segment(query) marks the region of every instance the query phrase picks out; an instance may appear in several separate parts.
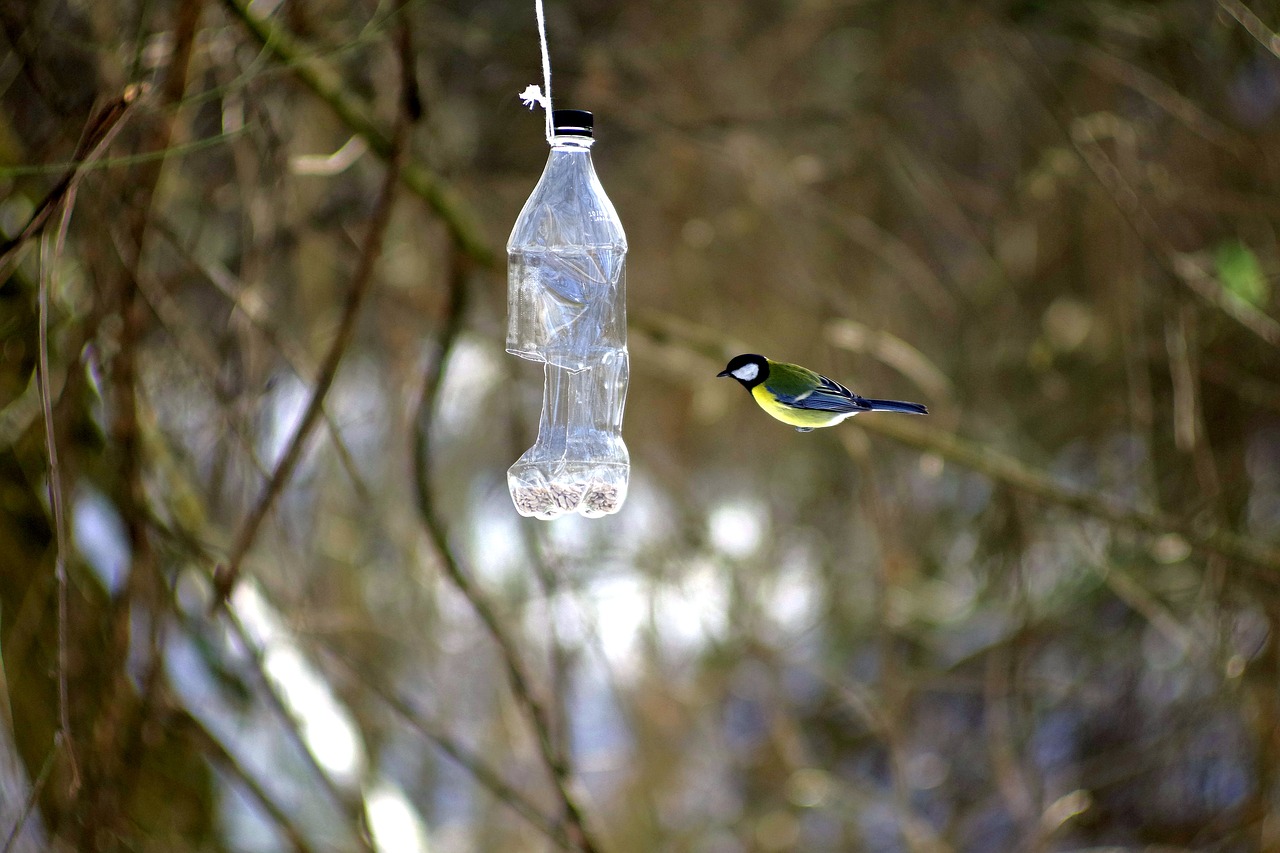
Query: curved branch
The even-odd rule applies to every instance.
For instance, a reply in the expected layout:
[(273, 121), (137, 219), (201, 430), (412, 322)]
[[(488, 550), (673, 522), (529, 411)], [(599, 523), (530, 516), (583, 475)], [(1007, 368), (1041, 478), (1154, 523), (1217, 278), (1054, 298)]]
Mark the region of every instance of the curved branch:
[[(287, 67), (326, 104), (340, 121), (361, 138), (379, 158), (390, 162), (396, 150), (395, 142), (375, 122), (361, 102), (345, 88), (338, 74), (311, 55), (287, 30), (268, 19), (256, 16), (239, 0), (223, 0), (223, 4), (234, 17), (240, 20), (257, 41)], [(470, 211), (451, 186), (426, 167), (407, 159), (399, 170), (399, 178), (410, 191), (424, 200), (441, 218), (457, 245), (473, 260), (485, 266), (494, 265), (493, 253)], [(416, 88), (408, 92), (411, 106)]]
[(195, 717), (184, 709), (173, 707), (167, 710), (174, 716), (171, 724), (217, 767), (237, 781), (254, 801), (270, 818), (286, 839), (296, 853), (314, 853), (314, 849), (306, 838), (302, 830), (282, 806), (275, 802), (263, 786), (213, 734)]
[(553, 842), (563, 847), (567, 842), (563, 830), (523, 794), (505, 781), (500, 773), (441, 728), (428, 720), (413, 708), (408, 700), (392, 689), (376, 682), (370, 674), (362, 670), (333, 648), (321, 647), (345, 673), (347, 677), (370, 692), (405, 723), (469, 773), (476, 782), (501, 802), (507, 805)]
[(1069, 486), (1013, 457), (958, 436), (909, 423), (902, 419), (880, 418), (860, 418), (854, 422), (866, 431), (880, 434), (912, 447), (936, 454), (946, 460), (978, 472), (1027, 494), (1104, 520), (1115, 525), (1156, 535), (1174, 533), (1198, 550), (1266, 571), (1263, 577), (1273, 582), (1280, 581), (1280, 552), (1232, 532), (1215, 528), (1199, 529), (1168, 514), (1129, 505), (1114, 497)]
[[(271, 477), (238, 532), (227, 562), (215, 572), (214, 583), (215, 589), (214, 610), (225, 605), (242, 570), (243, 561), (255, 541), (262, 524), (296, 468), (312, 432), (324, 412), (324, 401), (335, 380), (338, 368), (353, 337), (360, 308), (371, 286), (384, 235), (389, 221), (400, 171), (400, 155), (395, 153), (389, 160), (376, 207), (363, 244), (359, 261), (335, 337), (320, 367), (316, 383), (303, 415)], [(397, 151), (402, 148), (407, 131), (405, 121), (399, 120), (392, 146)]]
[(21, 248), (30, 240), (41, 233), (51, 217), (60, 207), (73, 208), (76, 190), (87, 167), (99, 160), (124, 125), (124, 120), (139, 97), (147, 92), (146, 84), (130, 84), (120, 96), (100, 109), (89, 122), (66, 171), (36, 207), (27, 222), (18, 234), (0, 243), (0, 277)]
[(551, 777), (563, 810), (570, 843), (585, 853), (594, 853), (600, 849), (588, 831), (582, 809), (572, 791), (572, 774), (568, 759), (554, 744), (548, 712), (535, 695), (514, 640), (508, 633), (494, 608), (456, 557), (448, 541), (448, 533), (432, 496), (430, 439), (439, 389), (453, 345), (462, 326), (466, 303), (466, 279), (470, 266), (461, 255), (455, 257), (451, 286), (449, 311), (440, 338), (440, 352), (426, 372), (415, 419), (413, 440), (414, 482), (419, 516), (436, 550), (445, 575), (467, 600), (497, 647), (512, 693), (534, 730), (541, 757)]
[[(1130, 505), (1112, 496), (1070, 486), (1012, 456), (959, 436), (901, 418), (858, 418), (853, 422), (865, 431), (882, 435), (905, 445), (936, 454), (947, 461), (975, 471), (1022, 492), (1128, 529), (1159, 535), (1173, 532), (1201, 552), (1217, 555), (1260, 571), (1257, 576), (1272, 583), (1280, 582), (1280, 550), (1222, 528), (1200, 528), (1168, 514)], [(691, 373), (706, 363), (718, 366), (735, 351), (735, 346), (714, 330), (703, 327), (690, 328), (657, 315), (643, 315), (630, 329), (656, 345), (676, 349), (684, 358), (666, 362), (673, 369)]]
[(1218, 0), (1218, 5), (1240, 24), (1255, 40), (1275, 56), (1280, 58), (1280, 34), (1271, 31), (1269, 27), (1240, 0)]

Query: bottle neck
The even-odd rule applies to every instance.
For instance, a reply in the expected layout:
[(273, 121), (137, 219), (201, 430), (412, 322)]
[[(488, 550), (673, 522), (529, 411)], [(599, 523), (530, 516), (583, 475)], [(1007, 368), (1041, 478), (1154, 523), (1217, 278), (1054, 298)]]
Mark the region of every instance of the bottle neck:
[(588, 153), (594, 142), (593, 137), (572, 135), (557, 135), (552, 138), (552, 150), (558, 152), (577, 152)]

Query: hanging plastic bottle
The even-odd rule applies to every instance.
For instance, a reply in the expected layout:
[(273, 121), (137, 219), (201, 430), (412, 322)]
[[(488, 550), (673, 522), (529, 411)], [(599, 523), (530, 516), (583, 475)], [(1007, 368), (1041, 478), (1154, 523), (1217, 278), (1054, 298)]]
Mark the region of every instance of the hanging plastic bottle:
[(508, 242), (509, 304), (507, 352), (544, 364), (544, 400), (537, 441), (507, 472), (512, 500), (520, 514), (548, 520), (573, 511), (594, 518), (618, 511), (625, 499), (629, 478), (629, 455), (620, 433), (629, 373), (625, 310), (625, 261), (627, 244), (622, 225), (593, 168), (590, 151), (593, 141), (592, 113), (579, 110), (554, 110), (551, 152), (544, 173), (519, 215)]

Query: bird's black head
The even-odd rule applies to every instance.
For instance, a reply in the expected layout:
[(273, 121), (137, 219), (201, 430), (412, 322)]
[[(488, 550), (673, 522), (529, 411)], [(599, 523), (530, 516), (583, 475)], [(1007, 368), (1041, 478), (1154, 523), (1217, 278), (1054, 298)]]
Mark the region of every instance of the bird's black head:
[(769, 372), (768, 360), (763, 356), (756, 354), (741, 354), (731, 359), (725, 369), (716, 376), (721, 377), (729, 376), (740, 382), (745, 388), (750, 389), (754, 387), (767, 379)]

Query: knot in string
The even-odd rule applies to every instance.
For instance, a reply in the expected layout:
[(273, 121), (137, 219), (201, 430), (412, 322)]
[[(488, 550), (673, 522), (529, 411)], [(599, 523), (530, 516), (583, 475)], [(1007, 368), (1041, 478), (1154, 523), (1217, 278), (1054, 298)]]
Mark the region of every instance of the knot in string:
[(524, 105), (532, 109), (539, 105), (545, 110), (545, 134), (548, 144), (552, 143), (554, 132), (552, 113), (551, 86), (551, 72), (544, 11), (542, 0), (535, 0), (535, 9), (540, 41), (543, 78), (543, 88), (531, 83), (519, 96)]

